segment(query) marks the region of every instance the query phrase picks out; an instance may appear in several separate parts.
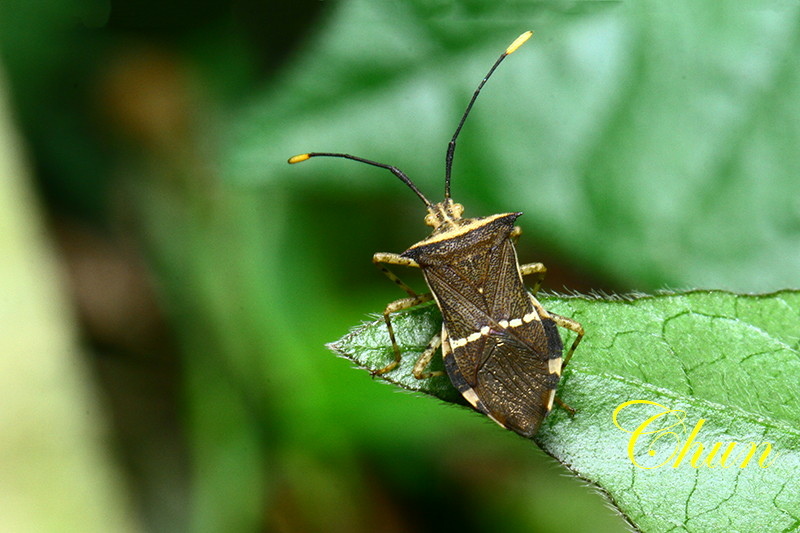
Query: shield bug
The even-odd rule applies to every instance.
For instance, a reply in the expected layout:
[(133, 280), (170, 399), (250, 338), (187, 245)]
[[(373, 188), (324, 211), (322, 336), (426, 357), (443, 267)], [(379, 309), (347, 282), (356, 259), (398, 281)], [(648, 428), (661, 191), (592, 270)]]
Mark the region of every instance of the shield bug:
[[(561, 373), (584, 334), (582, 326), (575, 321), (546, 311), (535, 296), (547, 269), (540, 263), (519, 265), (514, 245), (522, 232), (514, 223), (522, 213), (516, 212), (476, 218), (462, 218), (463, 206), (452, 201), (450, 193), (451, 169), (457, 138), (482, 88), (501, 62), (533, 34), (529, 31), (519, 36), (499, 57), (475, 90), (448, 146), (446, 156), (444, 201), (432, 204), (405, 174), (396, 167), (347, 154), (317, 152), (298, 155), (289, 159), (289, 163), (298, 163), (313, 157), (332, 157), (348, 159), (388, 170), (406, 184), (420, 198), (427, 208), (425, 223), (433, 228), (432, 234), (400, 254), (378, 252), (372, 257), (376, 266), (409, 295), (386, 306), (383, 315), (394, 353), (394, 361), (373, 373), (382, 374), (392, 371), (402, 358), (391, 321), (391, 314), (434, 300), (443, 314), (442, 331), (433, 338), (414, 366), (413, 373), (418, 380), (443, 374), (425, 370), (441, 345), (446, 371), (453, 384), (473, 407), (504, 427), (526, 437), (533, 436), (552, 407)], [(386, 264), (420, 268), (431, 293), (418, 294), (391, 272)], [(573, 331), (578, 335), (563, 360), (563, 346), (557, 325)], [(523, 285), (523, 276), (537, 276), (531, 292)]]

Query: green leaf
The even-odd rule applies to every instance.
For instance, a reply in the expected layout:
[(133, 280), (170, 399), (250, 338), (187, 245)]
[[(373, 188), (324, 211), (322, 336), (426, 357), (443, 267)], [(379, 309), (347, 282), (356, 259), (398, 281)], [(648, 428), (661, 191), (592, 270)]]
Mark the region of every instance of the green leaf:
[[(601, 487), (627, 519), (642, 531), (710, 531), (714, 530), (759, 531), (768, 526), (770, 531), (793, 531), (800, 527), (800, 355), (800, 291), (786, 291), (763, 296), (741, 295), (718, 291), (698, 291), (679, 294), (605, 299), (589, 297), (546, 296), (540, 299), (550, 311), (579, 320), (588, 332), (565, 372), (559, 388), (559, 397), (578, 412), (573, 418), (560, 408), (553, 411), (534, 440), (548, 453), (581, 477)], [(406, 389), (426, 393), (448, 401), (458, 401), (458, 394), (446, 377), (415, 380), (410, 368), (442, 321), (436, 306), (428, 305), (397, 315), (393, 321), (404, 356), (402, 365), (384, 378)], [(392, 351), (382, 319), (362, 326), (330, 346), (368, 371), (380, 368), (392, 360)], [(633, 457), (627, 455), (632, 432), (650, 417), (668, 410), (676, 410), (654, 420), (647, 430), (661, 432), (643, 435), (634, 442)], [(618, 406), (638, 399), (656, 404), (634, 403), (620, 410), (615, 426), (613, 415)], [(690, 435), (700, 419), (704, 420), (691, 445)], [(756, 454), (746, 461), (752, 442), (758, 445)], [(720, 464), (730, 442), (735, 443), (725, 461)], [(681, 448), (689, 442), (689, 449), (679, 461)], [(715, 455), (710, 453), (716, 442), (722, 443)]]

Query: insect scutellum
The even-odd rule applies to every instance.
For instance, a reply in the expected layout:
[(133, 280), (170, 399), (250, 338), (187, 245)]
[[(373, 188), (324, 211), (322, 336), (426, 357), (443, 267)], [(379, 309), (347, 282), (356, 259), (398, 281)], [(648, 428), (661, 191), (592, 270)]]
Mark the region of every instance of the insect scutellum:
[(305, 161), (313, 157), (334, 157), (347, 159), (388, 170), (409, 187), (425, 204), (428, 211), (424, 222), (435, 229), (452, 226), (460, 220), (464, 210), (463, 206), (452, 201), (450, 194), (451, 173), (457, 138), (477, 98), (485, 84), (503, 60), (521, 46), (533, 35), (533, 31), (527, 31), (514, 40), (499, 57), (478, 85), (471, 98), (448, 145), (445, 164), (445, 186), (444, 201), (435, 204), (429, 201), (407, 175), (397, 167), (344, 153), (314, 152), (297, 155), (290, 158), (287, 163), (293, 164)]

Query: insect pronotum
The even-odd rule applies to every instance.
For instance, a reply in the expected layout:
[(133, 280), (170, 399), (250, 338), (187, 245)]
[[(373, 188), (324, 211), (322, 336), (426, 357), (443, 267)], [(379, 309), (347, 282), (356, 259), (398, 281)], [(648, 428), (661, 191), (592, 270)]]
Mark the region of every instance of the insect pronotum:
[[(532, 31), (519, 36), (499, 57), (475, 90), (449, 144), (446, 156), (444, 201), (435, 204), (429, 201), (409, 178), (397, 167), (342, 153), (312, 152), (291, 157), (288, 163), (298, 163), (313, 157), (334, 157), (348, 159), (388, 170), (402, 181), (420, 198), (427, 208), (425, 223), (433, 228), (431, 235), (401, 253), (376, 253), (372, 260), (384, 274), (409, 295), (389, 304), (382, 313), (393, 349), (394, 360), (373, 374), (384, 374), (395, 369), (402, 357), (391, 321), (392, 314), (435, 299), (443, 318), (441, 333), (435, 335), (415, 364), (413, 374), (418, 380), (444, 374), (425, 370), (441, 345), (446, 371), (453, 384), (473, 407), (504, 427), (527, 437), (533, 436), (552, 407), (561, 373), (585, 333), (577, 321), (547, 312), (535, 297), (547, 269), (540, 263), (519, 265), (514, 245), (522, 232), (514, 223), (522, 213), (506, 213), (476, 218), (462, 218), (463, 206), (452, 201), (450, 193), (451, 169), (457, 138), (483, 86), (502, 61), (531, 37)], [(429, 288), (430, 293), (418, 294), (388, 269), (386, 264), (420, 268)], [(556, 325), (573, 331), (578, 335), (562, 360), (563, 344)], [(537, 280), (530, 292), (524, 286), (522, 277), (535, 274)]]

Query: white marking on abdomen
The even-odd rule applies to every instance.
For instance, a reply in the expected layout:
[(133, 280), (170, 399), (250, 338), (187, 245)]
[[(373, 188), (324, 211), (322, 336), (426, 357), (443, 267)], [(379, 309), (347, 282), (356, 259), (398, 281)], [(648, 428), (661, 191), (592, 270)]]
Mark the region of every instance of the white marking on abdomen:
[(549, 373), (554, 374), (561, 375), (562, 361), (562, 357), (553, 358), (548, 360), (548, 367)]
[(477, 395), (472, 388), (468, 388), (462, 392), (462, 396), (474, 407), (477, 408), (478, 402), (479, 400)]
[(553, 389), (549, 391), (549, 396), (546, 401), (546, 403), (547, 411), (549, 412), (552, 408), (554, 402), (555, 394), (555, 389)]
[(463, 338), (450, 341), (451, 348), (454, 349), (462, 347), (469, 343), (473, 342), (490, 333), (491, 329), (489, 326), (483, 326), (480, 330), (473, 333)]
[(522, 320), (524, 323), (528, 323), (534, 321), (539, 321), (540, 319), (538, 312), (535, 310), (523, 316)]
[[(509, 320), (500, 320), (496, 323), (503, 329), (520, 327), (524, 324), (540, 320), (540, 316), (536, 310), (526, 314), (521, 318), (517, 318)], [(464, 346), (469, 343), (473, 342), (490, 333), (492, 329), (488, 326), (483, 326), (480, 330), (460, 339), (455, 339), (450, 341), (450, 345), (453, 350)]]

